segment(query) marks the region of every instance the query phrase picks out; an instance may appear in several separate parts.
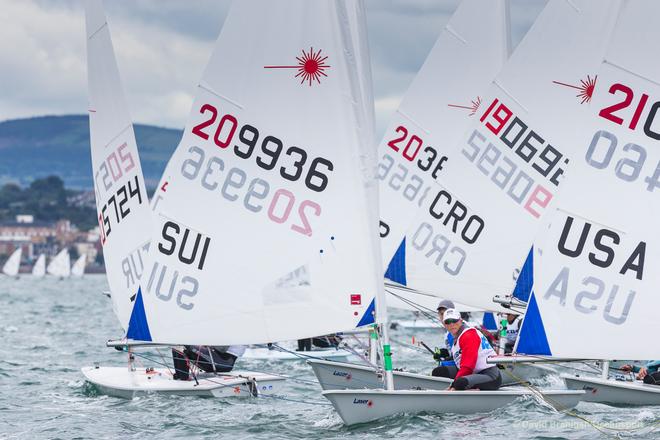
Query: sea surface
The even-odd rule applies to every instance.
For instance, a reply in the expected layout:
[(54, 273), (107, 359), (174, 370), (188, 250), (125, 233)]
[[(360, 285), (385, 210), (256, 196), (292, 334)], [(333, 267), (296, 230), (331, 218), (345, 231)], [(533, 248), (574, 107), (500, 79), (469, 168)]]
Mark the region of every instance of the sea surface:
[[(573, 414), (561, 413), (534, 399), (522, 400), (492, 413), (469, 415), (433, 414), (403, 415), (347, 428), (323, 396), (310, 368), (303, 362), (260, 363), (239, 361), (236, 367), (277, 373), (289, 377), (284, 392), (276, 397), (219, 399), (151, 395), (129, 400), (100, 395), (94, 387), (84, 381), (80, 368), (87, 365), (126, 366), (126, 355), (105, 346), (106, 339), (122, 337), (121, 330), (113, 314), (110, 301), (102, 292), (108, 289), (104, 275), (93, 275), (69, 280), (0, 277), (0, 335), (2, 342), (0, 353), (0, 439), (201, 439), (210, 438), (245, 439), (318, 439), (353, 438), (362, 440), (386, 438), (418, 439), (502, 437), (512, 439), (544, 438), (548, 439), (637, 438), (642, 439), (659, 438), (660, 407), (636, 407), (616, 408), (596, 403), (580, 403)], [(392, 330), (395, 367), (403, 367), (410, 371), (431, 371), (433, 362), (430, 356), (408, 345), (414, 337), (432, 346), (440, 345), (442, 336), (438, 330)], [(536, 383), (541, 387), (562, 387), (561, 379), (552, 376)], [(394, 312), (394, 319), (410, 319), (409, 312)], [(159, 364), (142, 361), (146, 366)]]

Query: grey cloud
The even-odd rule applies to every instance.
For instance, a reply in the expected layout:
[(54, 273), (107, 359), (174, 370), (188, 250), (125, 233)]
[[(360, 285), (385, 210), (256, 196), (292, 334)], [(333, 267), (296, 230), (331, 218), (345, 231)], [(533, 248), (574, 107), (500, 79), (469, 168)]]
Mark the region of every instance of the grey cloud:
[[(184, 125), (195, 88), (227, 13), (230, 1), (204, 0), (105, 0), (105, 4), (119, 66), (131, 112), (135, 121), (180, 128)], [(44, 114), (84, 113), (87, 108), (83, 4), (78, 0), (4, 0), (0, 12), (0, 59), (4, 60), (0, 75), (3, 92), (0, 96), (0, 120)], [(456, 7), (459, 0), (365, 0), (376, 97), (378, 125), (381, 130)], [(512, 0), (512, 40), (517, 43), (545, 4), (545, 0)]]

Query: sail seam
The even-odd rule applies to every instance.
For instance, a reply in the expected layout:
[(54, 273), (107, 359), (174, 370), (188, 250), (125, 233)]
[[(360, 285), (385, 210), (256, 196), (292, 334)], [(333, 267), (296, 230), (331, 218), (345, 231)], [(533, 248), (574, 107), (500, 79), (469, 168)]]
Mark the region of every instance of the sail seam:
[(613, 230), (620, 234), (625, 235), (628, 233), (620, 227), (611, 226), (613, 225), (603, 223), (593, 219), (585, 217), (582, 215), (557, 207), (556, 210), (562, 212), (566, 214), (589, 222), (593, 224)]
[(103, 22), (105, 23), (101, 26), (88, 37), (88, 40), (91, 40), (96, 34), (100, 32), (103, 28), (108, 26), (107, 22)]
[(572, 0), (566, 0), (566, 1), (577, 13), (581, 13), (582, 11), (574, 4)]
[(610, 61), (606, 59), (604, 59), (602, 64), (607, 64), (613, 67), (632, 75), (645, 81), (651, 82), (652, 84), (660, 86), (660, 83), (643, 75), (634, 72), (616, 63)]
[(132, 128), (132, 124), (130, 122), (128, 125), (119, 131), (117, 135), (116, 135), (112, 138), (104, 145), (104, 149), (111, 145), (114, 141), (127, 131), (127, 130)]
[(456, 31), (449, 25), (447, 25), (445, 29), (446, 29), (449, 34), (453, 36), (458, 40), (464, 44), (465, 44), (469, 43)]
[(422, 130), (427, 134), (430, 134), (430, 131), (426, 129), (419, 123), (409, 115), (400, 109), (397, 109), (397, 113), (401, 114), (403, 116), (409, 120)]
[(497, 79), (493, 81), (493, 84), (497, 87), (505, 94), (520, 106), (525, 112), (529, 113), (529, 111), (527, 107), (526, 107), (516, 98), (509, 92), (499, 83)]
[(209, 236), (206, 234), (200, 230), (186, 223), (184, 223), (179, 220), (168, 216), (161, 212), (160, 213), (159, 211), (158, 216), (170, 221), (174, 222), (191, 230), (192, 231), (205, 236)]
[(232, 104), (242, 110), (244, 107), (235, 101), (217, 92), (210, 87), (205, 85), (200, 82), (198, 86), (199, 88), (208, 92), (214, 95), (219, 98), (224, 100)]

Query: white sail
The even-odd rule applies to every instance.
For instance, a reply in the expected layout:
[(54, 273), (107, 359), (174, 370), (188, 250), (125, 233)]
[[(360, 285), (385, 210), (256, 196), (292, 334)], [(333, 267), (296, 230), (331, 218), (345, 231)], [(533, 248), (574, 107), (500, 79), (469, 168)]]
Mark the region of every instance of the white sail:
[[(128, 337), (173, 343), (189, 343), (215, 345), (265, 342), (292, 339), (348, 329), (372, 320), (374, 296), (382, 287), (382, 273), (376, 224), (367, 207), (377, 204), (369, 199), (375, 185), (373, 155), (366, 109), (366, 83), (358, 77), (364, 52), (355, 53), (363, 34), (356, 34), (351, 25), (360, 14), (348, 10), (358, 3), (290, 1), (282, 2), (241, 1), (233, 4), (200, 85), (184, 135), (168, 167), (172, 175), (157, 205), (149, 269), (142, 285), (144, 311), (141, 318), (137, 303)], [(139, 327), (144, 330), (140, 335), (131, 330)]]
[(74, 263), (71, 269), (71, 275), (74, 277), (82, 277), (84, 274), (86, 263), (87, 256), (84, 254), (79, 256), (79, 257)]
[[(652, 335), (657, 328), (658, 290), (660, 275), (656, 269), (660, 261), (660, 238), (657, 232), (660, 204), (657, 199), (660, 188), (660, 119), (657, 114), (660, 107), (660, 64), (650, 54), (655, 52), (660, 31), (655, 21), (660, 13), (660, 3), (642, 0), (626, 3), (622, 9), (608, 49), (596, 69), (583, 70), (580, 75), (594, 78), (593, 93), (587, 115), (575, 121), (567, 120), (565, 125), (577, 150), (571, 169), (567, 175), (541, 252), (535, 258), (534, 299), (530, 303), (517, 350), (530, 354), (540, 353), (573, 358), (624, 359), (658, 359), (658, 347), (642, 335)], [(558, 114), (573, 116), (578, 102), (557, 107)]]
[(502, 67), (508, 56), (506, 8), (504, 0), (485, 2), (477, 0), (464, 0), (459, 6), (442, 32), (403, 99), (378, 148), (379, 158), (381, 233), (384, 264), (389, 263), (419, 208), (434, 190), (433, 183), (442, 172), (447, 158), (444, 151), (449, 146), (457, 143), (470, 121), (469, 116), (477, 110), (482, 94)]
[(5, 275), (11, 276), (13, 277), (17, 276), (19, 272), (20, 262), (22, 254), (22, 248), (18, 247), (10, 256), (7, 260), (3, 266), (2, 271)]
[[(424, 256), (417, 260), (415, 288), (426, 291), (437, 290), (439, 294), (469, 305), (492, 309), (483, 304), (484, 298), (511, 293), (515, 280), (539, 228), (539, 220), (557, 192), (559, 183), (574, 149), (572, 134), (573, 126), (566, 126), (565, 114), (557, 111), (575, 100), (575, 93), (553, 82), (582, 77), (583, 72), (593, 70), (599, 63), (615, 20), (618, 1), (601, 2), (552, 0), (548, 4), (488, 90), (484, 93), (469, 126), (458, 142), (443, 149), (447, 162), (435, 180), (438, 185), (429, 195), (407, 235), (407, 248)], [(429, 271), (429, 261), (438, 267)]]
[(40, 254), (32, 269), (32, 275), (35, 277), (43, 277), (46, 273), (46, 261), (45, 254)]
[(70, 258), (69, 253), (67, 248), (64, 248), (57, 254), (49, 264), (47, 268), (47, 273), (54, 276), (62, 278), (66, 278), (70, 276), (71, 272), (70, 263)]
[[(458, 242), (425, 246), (421, 244), (426, 239), (419, 236), (440, 221), (421, 213), (438, 192), (437, 181), (442, 176), (444, 168), (453, 165), (448, 162), (448, 148), (457, 143), (481, 106), (483, 94), (504, 64), (510, 52), (509, 35), (508, 4), (505, 0), (485, 2), (477, 0), (465, 0), (459, 6), (444, 29), (404, 98), (379, 147), (379, 162), (381, 231), (384, 265), (390, 263), (386, 277), (412, 288), (463, 302), (463, 289), (446, 287), (445, 280), (459, 274), (464, 254)], [(493, 310), (492, 291), (484, 291), (482, 297), (471, 296), (472, 305)], [(458, 276), (458, 286), (465, 281)], [(437, 245), (438, 249), (434, 253), (431, 248)], [(436, 236), (436, 241), (444, 238)]]
[(139, 289), (139, 281), (144, 269), (145, 259), (150, 237), (151, 215), (131, 119), (127, 107), (115, 58), (109, 30), (100, 0), (86, 0), (85, 5), (86, 19), (88, 82), (90, 107), (89, 111), (91, 152), (98, 218), (106, 270), (114, 309), (122, 327), (127, 328), (133, 302)]

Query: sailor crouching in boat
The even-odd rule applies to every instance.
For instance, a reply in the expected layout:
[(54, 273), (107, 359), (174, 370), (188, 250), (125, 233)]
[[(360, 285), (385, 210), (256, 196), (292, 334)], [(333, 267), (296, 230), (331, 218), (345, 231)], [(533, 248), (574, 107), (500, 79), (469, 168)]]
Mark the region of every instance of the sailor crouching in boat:
[(624, 365), (619, 369), (625, 372), (631, 372), (636, 373), (636, 379), (641, 380), (646, 384), (660, 385), (660, 360), (651, 360), (643, 367), (638, 367), (631, 365)]
[(458, 370), (454, 378), (454, 382), (450, 385), (449, 390), (465, 390), (469, 389), (490, 390), (496, 390), (501, 386), (502, 380), (500, 372), (497, 366), (489, 365), (486, 361), (488, 357), (496, 354), (487, 339), (476, 329), (464, 323), (459, 312), (454, 309), (449, 309), (444, 312), (443, 322), (448, 331), (453, 337), (451, 352)]
[[(453, 343), (453, 337), (451, 333), (447, 331), (445, 335), (443, 348), (436, 348), (433, 357), (438, 363), (437, 367), (432, 370), (432, 376), (455, 378), (458, 370), (452, 356), (451, 351)], [(492, 346), (496, 340), (493, 336), (483, 325), (466, 320), (466, 313), (460, 313), (464, 323), (479, 330), (481, 334), (487, 337)], [(454, 303), (450, 300), (442, 300), (437, 307), (437, 311), (441, 324), (444, 320), (444, 314), (447, 309), (455, 309)]]
[(245, 351), (245, 346), (239, 345), (233, 346), (191, 346), (177, 347), (172, 349), (172, 353), (175, 373), (173, 378), (176, 380), (189, 380), (190, 376), (190, 363), (196, 365), (200, 370), (210, 373), (225, 373), (229, 372), (233, 369), (235, 362)]

